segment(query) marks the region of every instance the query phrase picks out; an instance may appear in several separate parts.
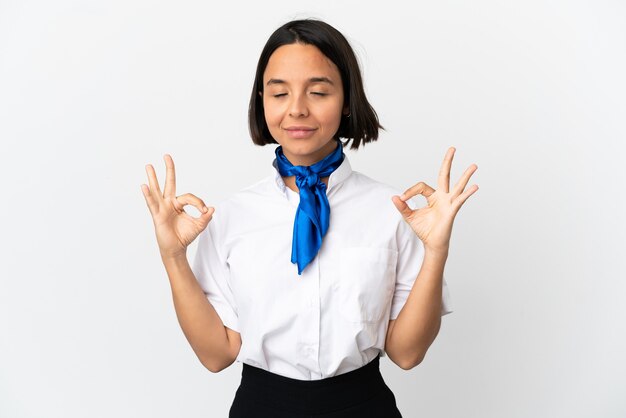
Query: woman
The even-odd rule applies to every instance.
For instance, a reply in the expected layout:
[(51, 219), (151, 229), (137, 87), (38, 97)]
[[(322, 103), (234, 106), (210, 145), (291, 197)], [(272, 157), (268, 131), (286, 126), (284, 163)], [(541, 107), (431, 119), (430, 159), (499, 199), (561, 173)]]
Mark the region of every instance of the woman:
[[(479, 187), (465, 188), (477, 165), (470, 166), (452, 190), (448, 190), (450, 169), (455, 149), (450, 147), (442, 164), (436, 190), (422, 181), (402, 192), (352, 170), (342, 147), (351, 141), (351, 149), (377, 139), (380, 122), (366, 98), (356, 57), (345, 37), (330, 25), (317, 20), (297, 20), (285, 24), (271, 35), (260, 56), (250, 102), (249, 117), (251, 138), (256, 145), (278, 144), (270, 175), (211, 208), (191, 193), (176, 197), (174, 164), (169, 154), (164, 156), (167, 172), (164, 193), (160, 191), (153, 167), (146, 165), (150, 185), (141, 187), (153, 219), (161, 255), (171, 283), (176, 312), (182, 329), (201, 362), (214, 373), (224, 369), (237, 360), (243, 363), (241, 383), (230, 410), (230, 417), (296, 417), (313, 415), (331, 417), (400, 417), (394, 396), (379, 373), (379, 358), (386, 355), (400, 367), (407, 370), (420, 363), (438, 333), (442, 315), (451, 312), (447, 288), (443, 275), (454, 217), (462, 205)], [(192, 268), (187, 261), (186, 248), (199, 235), (198, 248)], [(421, 193), (429, 205), (414, 211), (406, 202)], [(183, 211), (188, 204), (201, 210), (200, 218), (194, 218)]]

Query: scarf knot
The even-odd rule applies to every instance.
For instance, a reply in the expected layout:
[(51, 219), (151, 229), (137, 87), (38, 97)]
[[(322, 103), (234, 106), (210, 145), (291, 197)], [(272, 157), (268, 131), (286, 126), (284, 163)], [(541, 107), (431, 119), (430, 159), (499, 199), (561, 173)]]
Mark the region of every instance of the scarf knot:
[(325, 188), (326, 186), (321, 180), (318, 174), (312, 172), (308, 166), (295, 166), (293, 172), (296, 176), (296, 184), (298, 187), (298, 189), (307, 188), (312, 188), (316, 186)]

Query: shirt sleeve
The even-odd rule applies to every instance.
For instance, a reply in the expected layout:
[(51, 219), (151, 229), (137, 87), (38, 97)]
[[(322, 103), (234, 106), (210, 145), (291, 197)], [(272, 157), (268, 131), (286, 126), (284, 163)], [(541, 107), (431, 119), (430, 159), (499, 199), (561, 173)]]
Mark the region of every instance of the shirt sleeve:
[(229, 281), (229, 270), (228, 265), (218, 250), (218, 245), (215, 238), (217, 234), (216, 219), (215, 214), (205, 229), (198, 237), (198, 242), (195, 257), (191, 268), (197, 280), (204, 292), (207, 298), (218, 314), (224, 325), (232, 330), (239, 331), (237, 310), (233, 293)]
[[(391, 320), (396, 319), (405, 303), (420, 270), (424, 259), (425, 251), (423, 243), (404, 219), (401, 219), (397, 234), (398, 250), (398, 259), (396, 267), (396, 281), (390, 315)], [(442, 300), (441, 315), (443, 316), (453, 312), (449, 292), (444, 273), (442, 284)], [(416, 207), (415, 202), (410, 202), (411, 207)]]

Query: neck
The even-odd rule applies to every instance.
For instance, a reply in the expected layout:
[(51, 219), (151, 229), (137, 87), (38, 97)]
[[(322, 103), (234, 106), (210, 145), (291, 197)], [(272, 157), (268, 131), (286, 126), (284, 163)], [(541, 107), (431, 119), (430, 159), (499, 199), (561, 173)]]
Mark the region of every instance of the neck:
[(310, 166), (322, 160), (333, 152), (339, 145), (337, 141), (333, 139), (316, 152), (312, 154), (306, 155), (293, 155), (287, 150), (283, 146), (282, 150), (283, 154), (292, 165), (297, 166)]
[[(319, 152), (319, 154), (310, 156), (303, 158), (288, 155), (283, 148), (283, 153), (292, 165), (297, 165), (310, 166), (320, 161), (332, 153), (339, 145), (336, 140), (332, 140), (323, 148)], [(290, 189), (296, 192), (299, 192), (295, 179), (295, 176), (288, 176), (290, 177), (281, 176), (286, 186)], [(329, 176), (320, 178), (321, 181), (328, 186), (328, 182)]]

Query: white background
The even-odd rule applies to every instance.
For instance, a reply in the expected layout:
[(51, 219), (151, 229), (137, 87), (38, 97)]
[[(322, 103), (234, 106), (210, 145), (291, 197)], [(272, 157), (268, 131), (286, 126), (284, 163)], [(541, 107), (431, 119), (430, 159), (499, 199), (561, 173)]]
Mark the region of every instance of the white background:
[(247, 107), (257, 59), (269, 34), (292, 18), (321, 17), (348, 36), (361, 60), (368, 96), (387, 130), (376, 143), (348, 154), (354, 169), (402, 189), (422, 180), (433, 185), (447, 147), (456, 146), (452, 182), (473, 162), (479, 167), (471, 182), (480, 186), (456, 217), (446, 275), (455, 311), (444, 318), (441, 331), (422, 364), (407, 372), (385, 359), (381, 369), (405, 417), (626, 417), (626, 314), (624, 273), (625, 199), (624, 149), (626, 104), (626, 5), (617, 1), (417, 1), (403, 5), (345, 1), (210, 2), (206, 1), (0, 1), (0, 121), (2, 197), (0, 207), (0, 417), (226, 417), (240, 379), (241, 363), (215, 375), (201, 366), (178, 325), (167, 280), (140, 185), (147, 182), (144, 165), (153, 164), (162, 183), (164, 179), (163, 153), (171, 153), (177, 166), (178, 194), (192, 192), (211, 204), (268, 174), (275, 146), (254, 147), (247, 132)]

